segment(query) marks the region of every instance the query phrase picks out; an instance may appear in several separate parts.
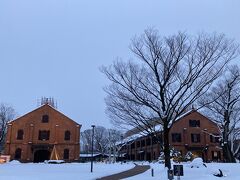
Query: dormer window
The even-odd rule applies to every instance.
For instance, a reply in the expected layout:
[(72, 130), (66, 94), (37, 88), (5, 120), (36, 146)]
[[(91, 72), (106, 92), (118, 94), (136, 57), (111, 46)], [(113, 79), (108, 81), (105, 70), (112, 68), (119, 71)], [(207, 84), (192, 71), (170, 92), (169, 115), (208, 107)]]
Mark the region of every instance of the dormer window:
[(42, 123), (48, 123), (49, 121), (49, 116), (47, 115), (43, 115), (42, 118)]
[(200, 127), (200, 120), (189, 120), (189, 127)]

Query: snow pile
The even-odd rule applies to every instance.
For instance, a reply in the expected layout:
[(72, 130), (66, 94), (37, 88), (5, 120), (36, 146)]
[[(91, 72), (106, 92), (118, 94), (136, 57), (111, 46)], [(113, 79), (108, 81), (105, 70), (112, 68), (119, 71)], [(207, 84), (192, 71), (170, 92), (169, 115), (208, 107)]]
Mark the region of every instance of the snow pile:
[(7, 163), (8, 164), (20, 164), (22, 163), (16, 160), (13, 160)]
[(205, 167), (206, 169), (206, 165), (203, 163), (203, 159), (201, 158), (197, 158), (193, 159), (193, 160), (190, 164), (189, 166), (192, 168), (200, 168)]
[(66, 162), (63, 160), (45, 160), (44, 163), (53, 164), (60, 164)]

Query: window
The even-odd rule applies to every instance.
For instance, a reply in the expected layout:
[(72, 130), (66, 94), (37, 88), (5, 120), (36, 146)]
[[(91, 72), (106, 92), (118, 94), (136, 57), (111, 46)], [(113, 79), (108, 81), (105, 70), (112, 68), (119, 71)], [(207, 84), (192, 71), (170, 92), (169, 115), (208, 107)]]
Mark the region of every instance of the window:
[(141, 147), (144, 147), (145, 145), (145, 140), (141, 140)]
[(42, 123), (48, 123), (49, 121), (49, 116), (47, 115), (43, 115), (42, 118)]
[(131, 145), (131, 149), (134, 149), (135, 147), (135, 145), (134, 141)]
[(18, 130), (17, 135), (17, 140), (23, 140), (23, 135), (24, 133), (22, 129), (20, 130)]
[(200, 127), (200, 120), (189, 120), (189, 126), (192, 127)]
[(194, 143), (199, 143), (200, 141), (200, 134), (191, 134), (191, 141)]
[(215, 143), (219, 143), (219, 139), (218, 135), (210, 135), (210, 142)]
[(19, 148), (17, 148), (15, 152), (15, 159), (21, 159), (21, 154), (22, 150)]
[(64, 149), (64, 155), (63, 159), (69, 159), (69, 149)]
[(152, 144), (157, 144), (157, 142), (158, 142), (156, 137), (154, 135), (152, 138)]
[(146, 142), (147, 146), (151, 145), (151, 139), (149, 138), (147, 138)]
[(42, 130), (44, 131), (39, 131), (39, 135), (38, 139), (41, 140), (49, 140), (50, 132), (51, 131)]
[(221, 160), (221, 152), (219, 151), (212, 151), (212, 159), (213, 161), (217, 161)]
[(172, 133), (172, 142), (181, 142), (181, 134), (179, 133)]
[(140, 146), (140, 141), (137, 141), (136, 144), (137, 148), (141, 147)]
[(67, 130), (66, 132), (65, 130), (65, 135), (64, 140), (70, 140), (71, 133), (69, 133), (71, 132)]
[(151, 153), (149, 152), (147, 152), (146, 157), (147, 155), (146, 159), (147, 161), (151, 161)]
[(156, 136), (158, 137), (154, 136), (152, 138), (152, 144), (156, 144), (160, 143), (160, 145), (163, 141), (163, 139), (161, 135)]

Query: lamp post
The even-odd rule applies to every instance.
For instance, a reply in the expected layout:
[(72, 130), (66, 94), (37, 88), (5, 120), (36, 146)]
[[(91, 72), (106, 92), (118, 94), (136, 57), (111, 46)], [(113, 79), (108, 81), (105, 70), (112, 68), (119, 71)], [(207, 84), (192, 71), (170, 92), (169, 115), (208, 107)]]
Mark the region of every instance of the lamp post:
[(120, 148), (121, 154), (120, 153), (121, 156), (121, 165), (123, 161), (123, 135), (121, 135), (121, 150)]
[(93, 172), (93, 152), (94, 138), (94, 131), (95, 125), (90, 126), (92, 127), (92, 145), (91, 158), (91, 172)]

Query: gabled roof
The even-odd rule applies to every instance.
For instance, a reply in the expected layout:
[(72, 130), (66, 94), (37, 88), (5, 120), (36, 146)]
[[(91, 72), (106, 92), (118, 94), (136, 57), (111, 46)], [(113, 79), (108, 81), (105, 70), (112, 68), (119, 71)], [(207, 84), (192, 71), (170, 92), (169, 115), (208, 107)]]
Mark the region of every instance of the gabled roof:
[[(127, 136), (125, 136), (125, 138), (127, 141), (134, 140), (138, 138), (146, 136), (146, 133), (144, 136), (144, 133), (137, 128), (132, 128), (134, 129), (127, 131), (129, 132), (126, 132), (130, 134)], [(217, 126), (218, 126), (217, 123), (216, 123), (201, 113), (195, 109), (190, 109), (192, 110), (187, 111), (179, 116), (179, 117), (172, 122), (170, 122), (170, 126), (178, 121), (182, 120), (185, 117), (191, 114), (192, 113), (197, 113), (209, 120), (209, 121)], [(160, 124), (155, 124), (155, 128), (157, 126), (163, 126)], [(157, 128), (155, 129), (159, 129), (161, 128)], [(138, 129), (138, 131), (135, 130)]]
[(74, 123), (80, 126), (82, 126), (70, 118), (68, 117), (64, 114), (55, 108), (48, 104), (43, 104), (45, 105), (42, 105), (39, 107), (21, 116), (16, 118), (16, 119), (9, 121), (9, 123), (11, 123), (20, 119), (23, 117), (27, 116), (32, 113), (34, 113), (34, 112), (39, 110), (40, 109), (45, 107), (49, 108), (62, 115)]

